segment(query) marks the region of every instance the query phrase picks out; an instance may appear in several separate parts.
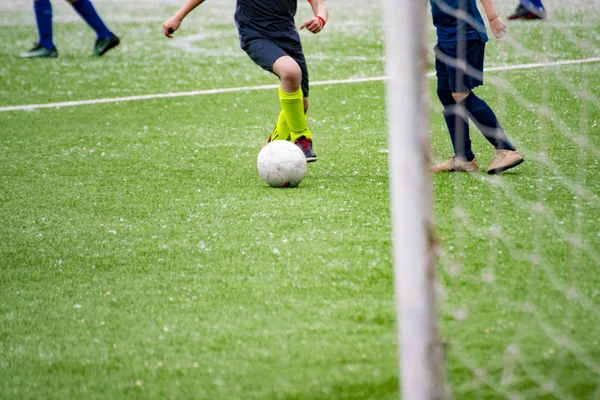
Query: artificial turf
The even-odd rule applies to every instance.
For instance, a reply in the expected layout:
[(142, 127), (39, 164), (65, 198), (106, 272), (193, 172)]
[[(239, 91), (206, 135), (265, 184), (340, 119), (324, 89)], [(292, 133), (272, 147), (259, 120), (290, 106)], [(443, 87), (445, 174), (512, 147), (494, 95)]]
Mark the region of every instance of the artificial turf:
[[(394, 297), (384, 81), (313, 85), (309, 118), (319, 158), (297, 189), (270, 189), (256, 174), (256, 157), (278, 117), (278, 94), (272, 89), (0, 112), (0, 398), (392, 399), (398, 397), (398, 363)], [(436, 229), (441, 247), (439, 262), (440, 323), (447, 346), (447, 368), (451, 391), (457, 399), (586, 399), (600, 396), (600, 193), (599, 62), (512, 69), (504, 67), (599, 57), (599, 12), (587, 1), (545, 1), (553, 16), (549, 22), (511, 22), (506, 40), (489, 42), (486, 65), (503, 69), (486, 73), (486, 85), (476, 91), (493, 106), (508, 134), (527, 159), (522, 166), (496, 178), (483, 174), (494, 152), (473, 126), (473, 142), (483, 173), (472, 175), (434, 175), (433, 183)], [(88, 59), (94, 35), (65, 4), (55, 4), (58, 60), (20, 60), (16, 55), (36, 39), (31, 4), (0, 4), (0, 107), (187, 91), (275, 84), (275, 78), (254, 65), (238, 47), (232, 16), (234, 1), (208, 1), (190, 16), (173, 41), (161, 37), (161, 23), (178, 7), (179, 1), (127, 4), (114, 0), (96, 0), (98, 10), (124, 42), (101, 59)], [(318, 36), (302, 35), (313, 82), (384, 76), (384, 54), (380, 7), (353, 0), (328, 0), (332, 20)], [(451, 153), (451, 146), (436, 97), (434, 79), (430, 79), (432, 148), (436, 161)], [(512, 11), (514, 1), (497, 1), (503, 16)], [(310, 7), (300, 3), (298, 21), (309, 15)]]

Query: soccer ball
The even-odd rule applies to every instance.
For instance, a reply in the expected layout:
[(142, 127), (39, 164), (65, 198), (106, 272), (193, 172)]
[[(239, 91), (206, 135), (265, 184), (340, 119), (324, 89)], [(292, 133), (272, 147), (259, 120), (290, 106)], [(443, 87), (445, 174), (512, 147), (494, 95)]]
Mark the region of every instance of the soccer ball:
[(299, 147), (289, 141), (281, 140), (276, 140), (266, 144), (261, 150), (258, 155), (257, 164), (259, 174), (271, 187), (296, 187), (305, 177), (307, 166), (305, 155)]

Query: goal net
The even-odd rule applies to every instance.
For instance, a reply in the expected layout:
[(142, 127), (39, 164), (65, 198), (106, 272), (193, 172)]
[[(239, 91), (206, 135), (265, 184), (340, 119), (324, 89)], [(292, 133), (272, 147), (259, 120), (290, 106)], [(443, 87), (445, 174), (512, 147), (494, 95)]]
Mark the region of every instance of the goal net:
[[(600, 14), (598, 1), (544, 1), (546, 20), (527, 18), (508, 21), (518, 4), (517, 0), (496, 0), (497, 11), (509, 27), (506, 37), (497, 41), (489, 28), (482, 5), (478, 2), (490, 39), (486, 46), (484, 84), (473, 91), (490, 105), (513, 144), (525, 158), (525, 163), (500, 175), (485, 174), (495, 152), (471, 120), (470, 135), (481, 172), (469, 174), (435, 174), (432, 180), (433, 212), (440, 251), (436, 266), (437, 279), (428, 283), (436, 287), (439, 328), (445, 351), (445, 382), (449, 389), (446, 397), (460, 398), (557, 399), (600, 398), (600, 167), (600, 96)], [(428, 66), (404, 47), (421, 36), (419, 24), (410, 25), (416, 31), (408, 38), (399, 35), (401, 22), (418, 7), (408, 1), (387, 1), (383, 10), (387, 17), (388, 110), (394, 109), (417, 126), (424, 114), (429, 120), (429, 131), (421, 130), (421, 137), (431, 141), (432, 162), (441, 162), (454, 153), (436, 90), (432, 49), (437, 41), (426, 2), (412, 18), (427, 25), (421, 44), (427, 53)], [(414, 284), (401, 280), (414, 274), (415, 264), (408, 264), (396, 256), (400, 324), (426, 324), (406, 308), (429, 292), (414, 293)], [(397, 79), (416, 81), (427, 78), (424, 97), (430, 99), (430, 110), (398, 111), (393, 95), (408, 98), (411, 93), (397, 91)], [(391, 149), (392, 193), (395, 232), (421, 212), (419, 208), (399, 211), (411, 203), (394, 196), (394, 180), (413, 179), (406, 170), (394, 167), (394, 159), (406, 156)], [(403, 327), (400, 331), (403, 394), (406, 399), (433, 398), (439, 393), (407, 389), (411, 375), (420, 369), (406, 362), (415, 349)], [(399, 127), (392, 114), (390, 121), (391, 146), (398, 134), (406, 144), (417, 131)], [(405, 238), (395, 237), (396, 255), (424, 250)], [(440, 375), (433, 366), (422, 379), (437, 379)], [(431, 354), (422, 354), (421, 364), (431, 367)], [(436, 342), (432, 332), (421, 336), (429, 345)], [(403, 145), (405, 151), (419, 152), (419, 147)], [(428, 204), (427, 196), (415, 201), (421, 207)], [(466, 12), (457, 15), (472, 24)], [(431, 297), (429, 312), (437, 313)], [(413, 181), (414, 196), (420, 184)], [(420, 177), (429, 184), (427, 173)], [(425, 259), (432, 254), (423, 252)]]

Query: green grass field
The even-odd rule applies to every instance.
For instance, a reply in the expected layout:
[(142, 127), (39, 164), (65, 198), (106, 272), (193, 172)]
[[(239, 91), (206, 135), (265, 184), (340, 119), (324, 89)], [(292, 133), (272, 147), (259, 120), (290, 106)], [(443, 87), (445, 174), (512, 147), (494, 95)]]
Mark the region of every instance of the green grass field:
[[(55, 2), (55, 40), (61, 56), (54, 60), (23, 60), (16, 57), (37, 39), (30, 2), (0, 3), (0, 270), (0, 399), (130, 398), (275, 399), (393, 399), (399, 396), (396, 322), (394, 305), (385, 95), (383, 81), (318, 85), (320, 81), (384, 77), (383, 29), (380, 5), (350, 0), (328, 0), (332, 20), (321, 35), (302, 34), (312, 80), (310, 122), (319, 159), (298, 189), (270, 189), (257, 175), (255, 158), (273, 127), (279, 109), (276, 90), (243, 90), (227, 93), (9, 111), (6, 107), (275, 84), (277, 79), (254, 65), (239, 47), (233, 19), (234, 0), (207, 2), (188, 18), (174, 41), (161, 37), (161, 24), (180, 4), (180, 0), (141, 2), (96, 0), (96, 6), (112, 29), (123, 37), (122, 45), (99, 60), (87, 58), (95, 37), (65, 2)], [(441, 328), (446, 343), (448, 379), (455, 399), (600, 399), (600, 61), (600, 12), (595, 2), (546, 0), (551, 21), (509, 23), (509, 37), (488, 44), (486, 84), (476, 92), (493, 106), (508, 133), (528, 160), (521, 167), (494, 179), (486, 175), (438, 175), (433, 178), (436, 227), (441, 246), (439, 263)], [(432, 148), (436, 161), (451, 154), (451, 146), (436, 96), (434, 78), (430, 80)], [(483, 170), (490, 163), (494, 151), (473, 128), (474, 148)], [(517, 0), (497, 0), (502, 16), (512, 11)], [(300, 1), (298, 22), (309, 15), (310, 7)]]

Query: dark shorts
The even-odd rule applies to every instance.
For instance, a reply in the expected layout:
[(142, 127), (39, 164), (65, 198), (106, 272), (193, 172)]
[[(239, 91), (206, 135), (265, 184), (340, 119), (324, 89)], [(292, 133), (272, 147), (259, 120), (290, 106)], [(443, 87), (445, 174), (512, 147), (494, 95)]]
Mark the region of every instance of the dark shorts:
[(301, 88), (305, 97), (308, 97), (309, 91), (309, 78), (307, 66), (301, 45), (288, 46), (268, 39), (258, 38), (247, 42), (242, 48), (255, 63), (273, 74), (273, 65), (276, 60), (284, 56), (289, 56), (297, 62), (302, 72)]
[(453, 93), (462, 92), (468, 92), (472, 89), (483, 84), (484, 52), (486, 44), (482, 41), (478, 39), (467, 41), (462, 55), (458, 58), (457, 54), (458, 50), (456, 42), (448, 43), (438, 42), (434, 49), (436, 56), (436, 74), (438, 81), (438, 89), (450, 89)]

